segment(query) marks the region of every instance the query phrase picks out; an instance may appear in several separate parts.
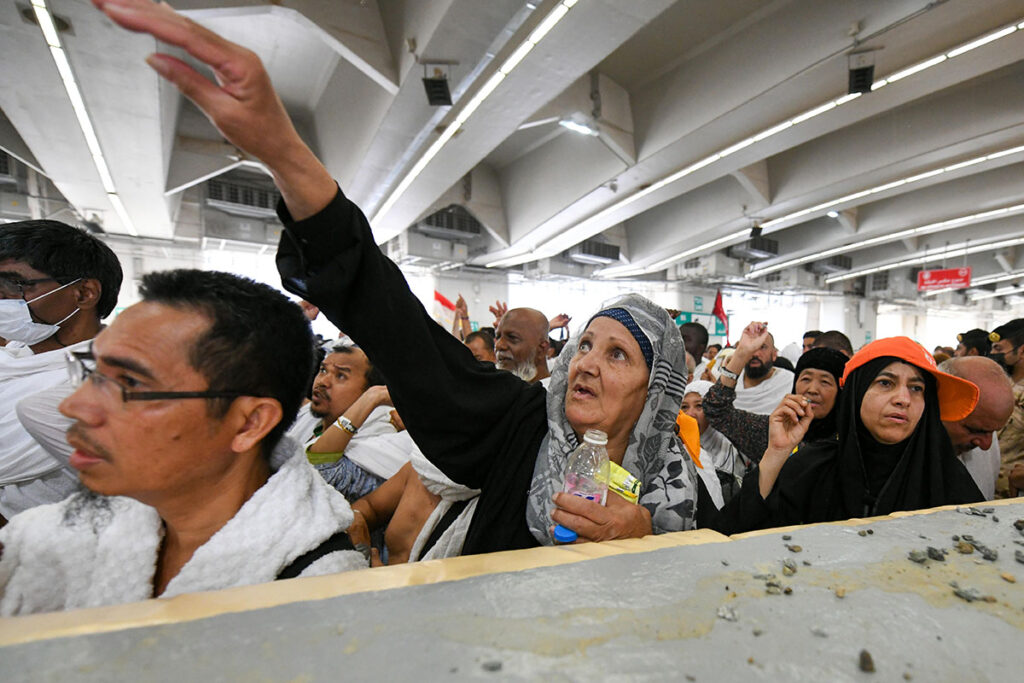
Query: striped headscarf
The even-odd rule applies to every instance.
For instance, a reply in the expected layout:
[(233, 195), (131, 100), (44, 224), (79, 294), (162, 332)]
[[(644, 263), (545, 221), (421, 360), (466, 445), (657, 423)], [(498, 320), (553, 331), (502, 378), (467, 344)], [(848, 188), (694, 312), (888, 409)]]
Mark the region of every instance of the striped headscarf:
[[(612, 302), (590, 319), (605, 316), (615, 318), (626, 312), (646, 341), (652, 353), (647, 396), (643, 410), (630, 435), (622, 466), (642, 482), (640, 504), (650, 510), (655, 533), (694, 529), (698, 489), (696, 469), (690, 457), (685, 454), (675, 427), (686, 383), (685, 350), (677, 327), (665, 310), (642, 296), (630, 294)], [(565, 398), (568, 388), (568, 369), (578, 347), (578, 337), (565, 345), (553, 369), (547, 395), (548, 436), (542, 443), (535, 467), (528, 505), (527, 520), (533, 534), (541, 543), (552, 544), (549, 529), (552, 524), (550, 513), (554, 507), (552, 496), (563, 488), (565, 468), (569, 455), (580, 443), (565, 415)], [(636, 337), (636, 332), (627, 325), (627, 329)], [(642, 351), (645, 345), (637, 338)]]

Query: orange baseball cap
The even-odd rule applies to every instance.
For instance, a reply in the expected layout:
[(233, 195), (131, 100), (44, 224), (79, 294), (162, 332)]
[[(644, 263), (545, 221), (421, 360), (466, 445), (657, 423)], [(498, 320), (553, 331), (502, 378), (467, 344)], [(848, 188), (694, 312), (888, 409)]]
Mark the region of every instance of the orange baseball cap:
[(965, 419), (975, 408), (979, 395), (979, 388), (970, 381), (942, 372), (938, 368), (932, 355), (916, 341), (904, 336), (900, 336), (876, 340), (861, 348), (847, 363), (839, 386), (844, 386), (851, 372), (870, 361), (880, 357), (891, 356), (913, 365), (931, 374), (936, 380), (940, 412), (940, 416), (943, 421), (953, 422)]

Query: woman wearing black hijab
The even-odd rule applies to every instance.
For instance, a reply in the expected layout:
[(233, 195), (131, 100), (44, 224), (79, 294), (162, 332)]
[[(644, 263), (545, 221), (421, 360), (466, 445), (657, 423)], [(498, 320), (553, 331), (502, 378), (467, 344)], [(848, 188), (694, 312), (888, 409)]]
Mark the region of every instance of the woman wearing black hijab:
[[(842, 391), (838, 388), (848, 358), (841, 353), (831, 348), (815, 348), (805, 353), (799, 358), (795, 368), (792, 394), (806, 396), (816, 416), (804, 437), (804, 443), (834, 438), (837, 430), (837, 408)], [(736, 381), (724, 376), (703, 397), (702, 408), (709, 425), (727, 438), (748, 462), (757, 463), (768, 446), (769, 416), (740, 410), (734, 407)], [(734, 355), (733, 367), (742, 368), (748, 353), (760, 347), (768, 337), (767, 327), (762, 323), (751, 323), (744, 331)]]
[(978, 388), (970, 382), (938, 371), (930, 354), (917, 343), (903, 336), (870, 343), (848, 361), (842, 381), (844, 391), (837, 408), (838, 438), (799, 446), (811, 422), (811, 412), (803, 399), (790, 397), (771, 415), (769, 444), (758, 469), (748, 474), (740, 495), (706, 524), (727, 534), (769, 527), (841, 520), (944, 505), (980, 502), (984, 498), (962, 463), (958, 460), (941, 420), (958, 421), (969, 415), (977, 402)]

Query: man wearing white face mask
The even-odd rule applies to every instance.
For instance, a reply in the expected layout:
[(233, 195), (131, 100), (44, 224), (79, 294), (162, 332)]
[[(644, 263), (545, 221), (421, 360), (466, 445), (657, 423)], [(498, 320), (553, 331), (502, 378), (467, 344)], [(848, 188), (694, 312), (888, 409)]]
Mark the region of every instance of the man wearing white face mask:
[(77, 477), (65, 464), (70, 451), (62, 435), (70, 422), (56, 411), (63, 387), (69, 387), (64, 358), (65, 349), (84, 348), (101, 329), (101, 320), (113, 311), (122, 279), (120, 263), (107, 245), (85, 232), (57, 221), (37, 220), (0, 225), (0, 337), (8, 341), (0, 350), (0, 516), (6, 518), (35, 505), (61, 500), (77, 488)]

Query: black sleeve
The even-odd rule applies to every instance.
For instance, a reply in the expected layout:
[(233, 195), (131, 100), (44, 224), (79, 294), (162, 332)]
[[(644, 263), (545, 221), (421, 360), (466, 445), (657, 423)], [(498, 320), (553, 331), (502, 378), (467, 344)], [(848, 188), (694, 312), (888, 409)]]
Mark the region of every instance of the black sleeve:
[(769, 416), (751, 413), (734, 408), (735, 390), (717, 382), (708, 391), (702, 402), (702, 408), (710, 426), (722, 433), (744, 457), (753, 462), (759, 462), (768, 445)]
[(525, 422), (542, 432), (544, 427), (544, 389), (539, 385), (528, 385), (511, 374), (476, 361), (466, 347), (435, 322), (410, 290), (399, 268), (376, 247), (366, 216), (340, 192), (318, 215), (294, 222), (282, 202), (277, 209), (285, 228), (278, 250), (277, 265), (285, 288), (319, 307), (326, 317), (359, 344), (373, 363), (383, 372), (393, 401), (414, 440), (428, 458), (456, 482), (480, 489), (496, 459), (507, 453), (507, 445)]
[(760, 495), (758, 478), (760, 470), (756, 467), (745, 475), (742, 486), (737, 494), (719, 510), (715, 509), (702, 483), (698, 503), (697, 523), (699, 528), (709, 528), (724, 534), (729, 535), (775, 526), (769, 505)]

